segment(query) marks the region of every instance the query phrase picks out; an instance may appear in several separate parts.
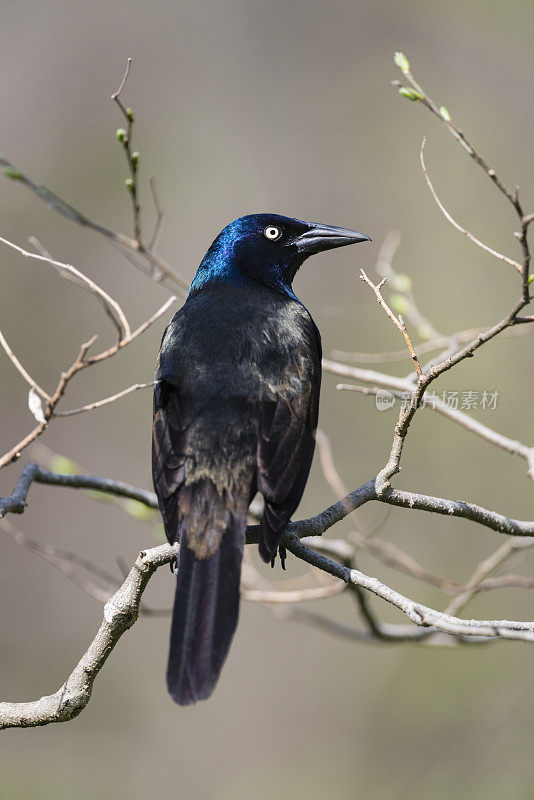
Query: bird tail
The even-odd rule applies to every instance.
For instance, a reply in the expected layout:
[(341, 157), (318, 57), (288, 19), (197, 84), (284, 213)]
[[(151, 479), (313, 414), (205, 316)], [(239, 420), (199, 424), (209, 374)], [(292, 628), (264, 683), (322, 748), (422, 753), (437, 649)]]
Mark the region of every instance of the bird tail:
[(182, 523), (181, 540), (171, 631), (167, 678), (168, 689), (174, 701), (181, 705), (188, 705), (210, 696), (217, 682), (237, 625), (239, 612), (241, 567), (246, 533), (246, 507), (236, 510), (212, 508), (208, 518), (216, 526), (222, 522), (220, 511), (225, 523), (217, 548), (207, 558), (204, 552), (200, 558), (195, 551), (195, 541), (188, 541), (187, 516)]

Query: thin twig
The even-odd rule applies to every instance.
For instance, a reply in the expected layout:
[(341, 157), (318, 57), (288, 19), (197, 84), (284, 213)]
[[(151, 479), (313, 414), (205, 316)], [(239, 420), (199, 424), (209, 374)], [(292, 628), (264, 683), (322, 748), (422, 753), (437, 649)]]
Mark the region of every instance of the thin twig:
[[(137, 262), (131, 262), (146, 275), (157, 281), (164, 279), (183, 290), (188, 290), (189, 286), (188, 282), (174, 272), (170, 266), (162, 259), (141, 246), (133, 239), (102, 224), (91, 219), (68, 203), (42, 184), (37, 184), (33, 181), (11, 162), (0, 156), (0, 164), (11, 178), (18, 181), (28, 188), (35, 194), (50, 208), (70, 220), (81, 226), (86, 227), (98, 233), (122, 248), (140, 254), (141, 258), (149, 265), (149, 270), (145, 269)], [(155, 267), (159, 273), (153, 272)]]
[(31, 432), (0, 458), (0, 469), (19, 458), (23, 450), (28, 446), (45, 431), (51, 419), (55, 416), (62, 416), (55, 410), (62, 397), (70, 380), (79, 372), (88, 367), (114, 356), (122, 349), (129, 344), (145, 331), (175, 302), (176, 297), (172, 296), (154, 314), (126, 337), (106, 350), (94, 356), (88, 357), (86, 353), (96, 340), (96, 336), (82, 346), (79, 355), (66, 372), (62, 373), (55, 391), (48, 401), (44, 413), (44, 422), (40, 422)]
[[(337, 498), (341, 498), (347, 495), (348, 491), (343, 482), (335, 465), (332, 449), (330, 441), (324, 431), (317, 429), (316, 438), (319, 449), (320, 462), (323, 473), (332, 490)], [(356, 598), (359, 611), (369, 631), (379, 639), (382, 635), (381, 625), (370, 606), (369, 599), (364, 591), (360, 587), (350, 586)], [(346, 566), (356, 567), (356, 560), (354, 548), (349, 548), (344, 554), (340, 554), (338, 549), (337, 555)], [(352, 511), (352, 519), (356, 524), (361, 536), (365, 539), (364, 529), (356, 513)], [(330, 543), (326, 542), (326, 547), (331, 547)]]
[(406, 303), (405, 313), (410, 322), (415, 328), (419, 336), (424, 339), (437, 338), (441, 336), (429, 319), (422, 314), (417, 306), (411, 286), (411, 281), (409, 277), (398, 273), (393, 267), (392, 263), (401, 241), (400, 231), (390, 230), (387, 234), (379, 250), (375, 269), (380, 276), (389, 280), (390, 284), (402, 297)]
[(11, 349), (1, 330), (0, 331), (0, 343), (9, 358), (15, 367), (27, 383), (46, 401), (50, 401), (50, 397), (29, 374), (24, 368)]
[(147, 383), (137, 383), (113, 395), (75, 409), (64, 411), (54, 412), (52, 416), (59, 417), (64, 417), (71, 416), (86, 412), (105, 405), (112, 403), (125, 396), (140, 389), (152, 387), (154, 386), (154, 381)]
[(437, 194), (430, 179), (424, 160), (424, 149), (426, 141), (426, 136), (423, 140), (420, 151), (420, 159), (424, 175), (428, 186), (436, 203), (445, 217), (457, 230), (463, 234), (479, 247), (496, 258), (506, 263), (515, 269), (521, 274), (523, 274), (523, 266), (516, 261), (500, 253), (487, 245), (477, 238), (467, 229), (458, 224), (446, 209)]
[(132, 62), (132, 58), (128, 57), (125, 71), (120, 85), (117, 91), (111, 95), (111, 100), (117, 101), (125, 86), (128, 78)]
[(445, 613), (456, 615), (460, 612), (480, 589), (485, 580), (515, 552), (520, 549), (530, 548), (534, 546), (534, 538), (531, 542), (527, 539), (513, 537), (505, 542), (497, 549), (478, 564), (466, 585), (465, 590), (451, 601), (445, 610)]
[(302, 543), (297, 537), (286, 537), (285, 547), (296, 556), (336, 577), (364, 588), (398, 608), (414, 623), (419, 626), (431, 627), (449, 634), (480, 637), (516, 639), (530, 642), (534, 641), (534, 622), (507, 620), (466, 620), (449, 615), (418, 603), (404, 596), (378, 580), (359, 571), (345, 567), (315, 552)]
[(362, 268), (360, 278), (371, 288), (375, 295), (377, 300), (389, 318), (402, 334), (405, 340), (411, 357), (414, 363), (419, 379), (422, 375), (422, 372), (417, 355), (401, 315), (395, 316), (383, 298), (380, 290), (385, 283), (387, 279), (383, 278), (378, 285), (373, 284)]
[[(331, 350), (331, 359), (340, 359), (347, 362), (376, 364), (383, 363), (389, 363), (405, 360), (410, 357), (404, 348), (400, 350), (390, 351), (378, 353)], [(440, 336), (417, 345), (414, 348), (418, 356), (447, 348), (450, 344), (451, 340), (455, 340), (459, 344), (465, 344), (481, 333), (484, 328), (476, 328), (460, 331), (449, 336)], [(502, 332), (502, 337), (511, 338), (534, 335), (534, 328), (523, 327), (519, 325), (524, 319), (527, 323), (534, 321), (534, 317), (516, 317), (517, 327), (510, 328)]]
[(127, 337), (125, 344), (128, 344), (143, 333), (155, 322), (176, 302), (177, 298), (176, 296), (172, 296), (155, 312)]
[(56, 722), (69, 721), (78, 715), (86, 706), (90, 699), (94, 680), (121, 637), (137, 620), (141, 598), (150, 578), (157, 568), (172, 561), (179, 551), (178, 546), (163, 545), (141, 552), (126, 579), (114, 595), (105, 603), (103, 620), (95, 637), (73, 671), (56, 693), (34, 701), (18, 703), (0, 702), (0, 728), (40, 726)]
[[(454, 647), (463, 645), (466, 641), (465, 637), (448, 635), (432, 629), (418, 628), (408, 625), (382, 623), (380, 638), (370, 632), (349, 626), (312, 611), (296, 607), (286, 607), (276, 614), (284, 620), (302, 622), (319, 629), (323, 632), (352, 641), (373, 645), (412, 644), (416, 645)], [(491, 643), (491, 639), (472, 637), (468, 640), (470, 646)]]
[[(180, 547), (166, 544), (141, 552), (121, 587), (107, 602), (104, 608), (104, 618), (98, 632), (80, 661), (63, 685), (55, 694), (25, 703), (0, 703), (0, 728), (40, 726), (55, 722), (66, 722), (78, 715), (89, 702), (94, 680), (124, 632), (130, 628), (138, 618), (140, 601), (147, 584), (155, 570), (176, 558)], [(479, 641), (499, 638), (534, 641), (534, 623), (510, 620), (465, 620), (440, 612), (411, 600), (376, 579), (332, 561), (308, 548), (294, 536), (288, 536), (284, 539), (287, 548), (299, 558), (346, 582), (365, 588), (398, 608), (417, 626), (423, 626), (427, 635), (438, 631)]]
[(88, 595), (100, 602), (107, 602), (113, 593), (104, 589), (85, 577), (78, 567), (98, 577), (116, 589), (117, 581), (114, 577), (94, 564), (72, 552), (62, 550), (51, 545), (31, 538), (19, 530), (7, 519), (0, 519), (0, 528), (14, 541), (19, 545), (32, 552), (52, 565)]
[[(421, 406), (426, 409), (430, 409), (439, 413), (453, 421), (457, 424), (511, 454), (524, 458), (529, 466), (529, 477), (534, 481), (534, 448), (504, 435), (481, 423), (459, 409), (449, 407), (442, 398), (426, 391), (422, 397)], [(385, 373), (354, 367), (329, 360), (323, 359), (323, 369), (328, 372), (368, 383), (375, 386), (364, 387), (352, 384), (339, 383), (336, 388), (343, 390), (355, 391), (365, 395), (375, 395), (381, 391), (378, 387), (386, 387), (393, 396), (400, 399), (404, 402), (415, 393), (417, 386), (410, 380), (389, 375)]]
[(244, 600), (260, 603), (277, 605), (280, 604), (292, 604), (323, 599), (339, 595), (348, 588), (344, 582), (336, 580), (323, 586), (315, 587), (307, 587), (302, 589), (290, 590), (265, 590), (243, 587), (241, 594)]
[(142, 246), (140, 208), (138, 198), (138, 190), (137, 175), (138, 169), (139, 153), (132, 151), (132, 141), (133, 129), (135, 118), (132, 109), (125, 107), (119, 98), (126, 84), (129, 75), (132, 59), (128, 57), (127, 66), (122, 81), (118, 90), (111, 95), (111, 99), (115, 102), (121, 111), (126, 121), (126, 131), (119, 129), (117, 136), (124, 152), (130, 174), (130, 178), (126, 180), (126, 186), (130, 195), (132, 205), (134, 236), (137, 250), (141, 250)]
[(0, 242), (6, 245), (25, 257), (47, 263), (60, 271), (75, 277), (79, 283), (89, 290), (103, 302), (118, 332), (120, 340), (128, 337), (131, 332), (130, 327), (125, 315), (117, 301), (112, 298), (94, 282), (86, 276), (79, 270), (71, 265), (60, 262), (47, 256), (34, 253), (28, 251), (0, 236)]
[(323, 474), (334, 494), (338, 499), (347, 495), (348, 491), (337, 469), (334, 461), (331, 443), (329, 438), (323, 430), (317, 429), (315, 437), (319, 452), (320, 463)]
[[(485, 160), (477, 151), (461, 130), (453, 123), (448, 112), (444, 113), (444, 107), (438, 108), (437, 104), (433, 101), (416, 81), (409, 69), (402, 69), (403, 74), (407, 77), (412, 86), (420, 96), (417, 98), (421, 104), (429, 110), (441, 123), (445, 125), (455, 139), (475, 162), (481, 167), (491, 180), (513, 205), (522, 217), (522, 212), (517, 195), (517, 191), (508, 189), (504, 183), (497, 175), (495, 169), (491, 168)], [(402, 87), (402, 84), (398, 81), (392, 81), (393, 85)]]
[(157, 217), (152, 237), (148, 245), (148, 251), (153, 252), (157, 246), (159, 241), (159, 237), (165, 220), (165, 214), (161, 207), (157, 193), (156, 186), (156, 181), (154, 177), (150, 177), (149, 184)]

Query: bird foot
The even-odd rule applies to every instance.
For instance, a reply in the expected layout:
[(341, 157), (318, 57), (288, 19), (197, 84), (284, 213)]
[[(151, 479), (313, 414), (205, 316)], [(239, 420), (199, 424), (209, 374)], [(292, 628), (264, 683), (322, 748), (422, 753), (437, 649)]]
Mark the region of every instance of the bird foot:
[(171, 573), (175, 573), (177, 569), (178, 563), (178, 559), (175, 555), (169, 563)]
[[(279, 554), (282, 569), (285, 570), (286, 568), (285, 564), (287, 556), (286, 548), (282, 544), (278, 548), (278, 556)], [(271, 568), (274, 568), (276, 559), (276, 552), (271, 559)]]

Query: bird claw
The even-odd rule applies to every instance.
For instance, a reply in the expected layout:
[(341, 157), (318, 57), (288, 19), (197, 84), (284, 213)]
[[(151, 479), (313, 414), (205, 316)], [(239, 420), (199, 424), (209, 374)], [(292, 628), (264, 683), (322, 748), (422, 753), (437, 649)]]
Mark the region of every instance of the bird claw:
[(178, 559), (175, 555), (169, 563), (171, 573), (175, 573), (177, 569), (178, 563)]
[[(282, 569), (285, 571), (286, 567), (285, 565), (287, 556), (286, 548), (282, 544), (278, 548), (278, 556), (279, 554)], [(271, 568), (274, 568), (276, 559), (276, 551), (270, 560)]]

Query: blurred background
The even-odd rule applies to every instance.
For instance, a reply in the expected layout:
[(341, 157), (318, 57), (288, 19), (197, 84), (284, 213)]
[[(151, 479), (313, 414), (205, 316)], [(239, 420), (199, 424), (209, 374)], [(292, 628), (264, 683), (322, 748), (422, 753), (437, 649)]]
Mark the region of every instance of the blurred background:
[[(141, 201), (147, 230), (155, 220), (147, 180), (155, 174), (166, 219), (159, 251), (189, 281), (212, 239), (228, 221), (247, 212), (270, 211), (358, 229), (373, 237), (373, 244), (326, 253), (307, 262), (294, 284), (322, 331), (325, 352), (399, 350), (403, 343), (357, 275), (362, 265), (372, 277), (380, 243), (391, 228), (403, 233), (394, 266), (411, 277), (419, 307), (442, 333), (492, 323), (503, 316), (518, 294), (517, 275), (449, 227), (428, 192), (419, 164), (420, 141), (427, 135), (426, 160), (437, 189), (452, 214), (490, 245), (518, 258), (512, 210), (436, 119), (399, 96), (389, 81), (402, 77), (392, 62), (395, 49), (409, 56), (415, 76), (438, 104), (443, 104), (508, 185), (520, 183), (526, 211), (534, 210), (532, 67), (533, 2), (448, 2), (225, 0), (74, 3), (0, 0), (0, 148), (4, 156), (90, 216), (128, 234), (132, 231), (125, 165), (114, 131), (124, 124), (109, 95), (118, 87), (128, 55), (135, 60), (123, 100), (136, 111), (135, 146), (140, 152)], [(456, 649), (358, 645), (274, 616), (269, 609), (245, 602), (236, 639), (212, 700), (184, 710), (173, 705), (164, 686), (169, 619), (144, 618), (122, 639), (98, 678), (87, 710), (69, 724), (4, 732), (0, 752), (1, 798), (185, 797), (224, 800), (307, 798), (524, 798), (533, 796), (534, 648), (517, 642)], [(1, 532), (0, 692), (4, 700), (28, 700), (56, 691), (86, 648), (100, 623), (102, 608), (46, 563), (18, 547)], [(97, 332), (100, 346), (113, 342), (113, 330), (96, 300), (43, 265), (1, 248), (0, 320), (3, 333), (28, 371), (50, 391), (82, 343)], [(398, 487), (467, 499), (520, 518), (533, 519), (533, 490), (523, 463), (435, 415), (422, 411), (410, 431)], [(23, 246), (32, 234), (58, 259), (75, 264), (119, 300), (133, 324), (141, 322), (166, 300), (170, 292), (139, 273), (108, 242), (54, 214), (17, 182), (0, 181), (1, 235)], [(101, 503), (83, 492), (33, 485), (25, 515), (10, 519), (30, 536), (79, 553), (120, 576), (118, 556), (128, 565), (160, 536), (156, 518), (138, 520), (116, 503)], [(150, 389), (105, 408), (54, 423), (40, 441), (89, 473), (118, 478), (149, 489)], [(473, 412), (490, 426), (531, 445), (534, 441), (532, 336), (496, 342), (440, 381), (438, 391), (499, 391), (497, 409)], [(502, 541), (496, 534), (463, 522), (374, 506), (361, 512), (368, 527), (412, 553), (428, 569), (456, 580), (467, 580), (475, 564)], [(325, 374), (320, 423), (331, 439), (339, 471), (351, 489), (371, 478), (386, 461), (397, 412), (377, 412), (373, 398), (335, 391), (338, 378)], [(61, 408), (72, 408), (152, 377), (164, 319), (115, 359), (87, 371), (72, 383)], [(27, 408), (27, 386), (0, 351), (1, 452), (11, 448), (35, 424)], [(466, 615), (534, 619), (532, 592), (508, 589), (478, 596)], [(415, 599), (443, 609), (447, 601), (434, 589), (395, 573), (363, 554), (359, 566)], [(298, 515), (314, 515), (335, 499), (316, 463)], [(145, 600), (155, 607), (170, 604), (173, 582), (164, 568), (152, 578)], [(357, 622), (349, 596), (309, 606), (348, 623)], [(0, 475), (0, 494), (10, 493), (25, 462), (48, 453), (36, 447)], [(372, 605), (387, 621), (405, 620), (376, 597)], [(514, 572), (533, 573), (532, 557), (511, 562)], [(292, 563), (289, 575), (275, 576), (282, 586), (305, 569)], [(397, 376), (410, 372), (408, 361), (390, 366)], [(353, 528), (347, 520), (330, 533), (337, 538)]]

